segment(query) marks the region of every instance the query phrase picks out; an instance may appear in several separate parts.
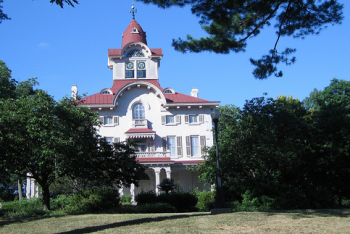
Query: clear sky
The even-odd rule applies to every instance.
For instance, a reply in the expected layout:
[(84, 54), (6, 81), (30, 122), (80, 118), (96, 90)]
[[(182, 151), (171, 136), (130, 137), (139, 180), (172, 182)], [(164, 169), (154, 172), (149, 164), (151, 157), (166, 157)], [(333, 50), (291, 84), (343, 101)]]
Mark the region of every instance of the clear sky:
[[(281, 52), (286, 47), (297, 48), (295, 65), (289, 66), (280, 66), (285, 74), (282, 78), (271, 77), (266, 80), (256, 80), (252, 74), (253, 67), (250, 65), (249, 58), (259, 58), (273, 47), (276, 37), (275, 30), (271, 27), (255, 38), (249, 40), (245, 53), (222, 55), (208, 52), (183, 54), (174, 50), (171, 46), (172, 39), (180, 37), (185, 38), (188, 33), (196, 38), (206, 35), (198, 23), (199, 19), (192, 15), (189, 8), (173, 8), (165, 10), (138, 2), (134, 3), (137, 10), (136, 19), (147, 34), (147, 40), (149, 48), (162, 48), (164, 56), (159, 69), (160, 84), (163, 88), (170, 87), (178, 92), (189, 94), (193, 87), (199, 88), (199, 97), (212, 101), (221, 101), (221, 105), (232, 104), (242, 107), (246, 100), (261, 96), (265, 93), (274, 98), (279, 95), (292, 95), (302, 100), (315, 88), (322, 89), (330, 84), (330, 80), (334, 78), (350, 80), (350, 62), (348, 57), (350, 53), (350, 1), (340, 0), (344, 5), (344, 22), (340, 25), (330, 26), (322, 31), (319, 36), (309, 36), (304, 39), (281, 38), (278, 48)], [(77, 84), (80, 94), (86, 93), (90, 95), (112, 86), (112, 71), (107, 68), (107, 50), (121, 48), (122, 34), (132, 19), (129, 11), (133, 1), (117, 0), (105, 0), (101, 1), (79, 0), (80, 4), (73, 8), (68, 5), (63, 9), (47, 0), (3, 0), (3, 11), (12, 19), (4, 21), (0, 24), (0, 57), (12, 71), (12, 77), (20, 82), (36, 76), (40, 85), (37, 87), (46, 91), (58, 100), (69, 94), (72, 84)]]

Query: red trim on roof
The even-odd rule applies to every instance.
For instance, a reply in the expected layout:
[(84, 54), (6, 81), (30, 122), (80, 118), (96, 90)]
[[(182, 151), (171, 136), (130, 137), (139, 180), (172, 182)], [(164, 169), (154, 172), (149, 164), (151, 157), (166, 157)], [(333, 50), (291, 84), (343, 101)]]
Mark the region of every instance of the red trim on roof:
[(130, 129), (126, 132), (124, 133), (156, 133), (156, 132), (148, 128), (133, 128), (131, 129)]
[(83, 105), (94, 104), (111, 104), (113, 103), (114, 95), (112, 94), (104, 94), (96, 93), (98, 94), (91, 95), (84, 98), (82, 98), (83, 104)]
[[(120, 49), (108, 49), (108, 56), (121, 56), (122, 50)], [(149, 49), (151, 50), (151, 54), (154, 55), (163, 56), (163, 54), (162, 49), (156, 48), (158, 49)]]
[(193, 163), (199, 163), (204, 161), (206, 160), (192, 160), (188, 161), (174, 161), (175, 164), (179, 164), (182, 163), (180, 164)]
[(153, 158), (136, 158), (137, 161), (142, 162), (173, 162), (170, 157), (157, 157)]
[(111, 87), (111, 91), (114, 93), (116, 93), (123, 87), (129, 83), (140, 81), (142, 81), (150, 83), (154, 85), (162, 91), (163, 91), (163, 87), (162, 89), (159, 84), (157, 79), (124, 79), (126, 80), (122, 79), (124, 80), (114, 80), (113, 82), (113, 86)]

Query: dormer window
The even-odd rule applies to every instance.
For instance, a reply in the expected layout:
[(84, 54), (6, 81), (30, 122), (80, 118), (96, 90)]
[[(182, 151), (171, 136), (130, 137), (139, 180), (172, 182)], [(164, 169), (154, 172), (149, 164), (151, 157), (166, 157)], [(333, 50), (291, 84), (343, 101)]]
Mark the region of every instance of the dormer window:
[(136, 49), (129, 51), (126, 56), (127, 58), (134, 57), (145, 57), (144, 52), (143, 54), (142, 50)]
[(112, 91), (109, 89), (104, 89), (99, 93), (104, 95), (108, 94), (112, 94)]
[(137, 77), (138, 78), (146, 78), (146, 61), (136, 61), (130, 60), (125, 63), (125, 78), (135, 78), (135, 72)]
[(163, 93), (166, 94), (173, 94), (176, 92), (171, 88), (167, 88), (165, 89), (164, 89)]

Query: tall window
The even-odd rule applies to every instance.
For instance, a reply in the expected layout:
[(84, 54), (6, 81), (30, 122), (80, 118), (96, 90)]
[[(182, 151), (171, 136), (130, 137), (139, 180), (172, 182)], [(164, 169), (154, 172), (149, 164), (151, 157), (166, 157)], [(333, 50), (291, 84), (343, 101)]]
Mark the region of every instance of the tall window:
[(167, 147), (170, 151), (170, 156), (175, 156), (176, 154), (176, 150), (175, 137), (167, 137)]
[(191, 155), (194, 156), (198, 156), (199, 154), (199, 140), (198, 138), (200, 137), (196, 136), (191, 136)]
[(130, 58), (128, 62), (127, 60), (125, 63), (125, 78), (135, 78), (135, 73), (137, 78), (146, 78), (146, 62), (144, 58), (145, 56), (142, 50), (136, 49), (129, 51), (126, 56), (128, 58)]
[(145, 119), (145, 110), (142, 104), (136, 104), (135, 106), (134, 104), (133, 111), (133, 119)]

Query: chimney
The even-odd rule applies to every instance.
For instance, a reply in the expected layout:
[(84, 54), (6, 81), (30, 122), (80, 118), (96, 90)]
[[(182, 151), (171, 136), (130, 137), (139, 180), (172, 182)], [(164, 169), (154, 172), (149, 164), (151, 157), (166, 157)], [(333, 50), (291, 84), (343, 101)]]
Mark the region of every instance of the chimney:
[(198, 97), (198, 88), (192, 88), (191, 92), (191, 96), (196, 97)]
[(72, 85), (71, 92), (71, 97), (76, 100), (78, 94), (78, 90), (77, 85)]

